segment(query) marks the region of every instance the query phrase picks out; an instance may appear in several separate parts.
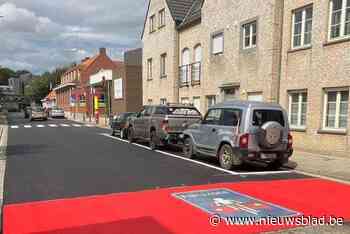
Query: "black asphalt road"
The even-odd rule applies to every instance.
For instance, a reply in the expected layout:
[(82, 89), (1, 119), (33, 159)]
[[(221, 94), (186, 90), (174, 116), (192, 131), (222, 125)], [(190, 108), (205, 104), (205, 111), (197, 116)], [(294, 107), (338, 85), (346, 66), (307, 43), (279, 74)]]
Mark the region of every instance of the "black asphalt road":
[[(219, 170), (151, 151), (135, 145), (122, 142), (100, 134), (109, 133), (108, 130), (83, 126), (79, 127), (72, 127), (73, 122), (65, 120), (50, 120), (46, 122), (36, 122), (30, 123), (26, 120), (20, 115), (11, 115), (9, 123), (9, 135), (7, 153), (7, 165), (5, 179), (5, 190), (4, 194), (5, 204), (9, 204), (45, 200), (124, 192), (138, 191), (150, 189), (188, 185), (194, 185), (223, 182), (236, 182), (250, 180), (268, 180), (305, 178), (305, 176), (292, 172), (280, 174), (265, 174), (233, 175)], [(247, 166), (240, 171), (250, 172), (265, 171), (264, 167)], [(204, 162), (215, 165), (217, 161), (204, 159)], [(23, 128), (29, 123), (33, 128)], [(63, 127), (59, 124), (67, 124), (71, 127)], [(55, 124), (59, 127), (50, 127), (49, 124)], [(44, 125), (40, 128), (36, 125)]]

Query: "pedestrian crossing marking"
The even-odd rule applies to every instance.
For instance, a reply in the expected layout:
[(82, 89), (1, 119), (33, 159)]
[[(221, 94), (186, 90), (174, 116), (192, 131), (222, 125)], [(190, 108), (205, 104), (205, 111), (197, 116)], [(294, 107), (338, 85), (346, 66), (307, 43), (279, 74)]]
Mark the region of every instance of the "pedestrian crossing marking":
[(35, 128), (47, 128), (45, 127), (52, 128), (57, 128), (61, 127), (63, 128), (67, 128), (71, 127), (80, 128), (84, 127), (89, 128), (95, 127), (95, 125), (89, 124), (62, 124), (56, 123), (58, 124), (39, 124), (33, 125), (29, 124), (13, 125), (8, 126), (12, 129), (18, 129), (22, 128), (29, 129), (34, 127)]

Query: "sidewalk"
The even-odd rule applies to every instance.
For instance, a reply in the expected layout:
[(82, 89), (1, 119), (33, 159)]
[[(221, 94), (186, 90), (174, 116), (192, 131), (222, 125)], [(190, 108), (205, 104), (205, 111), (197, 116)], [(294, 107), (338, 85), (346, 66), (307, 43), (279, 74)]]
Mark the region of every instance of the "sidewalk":
[(0, 214), (0, 231), (1, 233), (2, 223), (2, 208), (3, 202), (4, 184), (4, 180), (6, 164), (6, 156), (7, 138), (8, 130), (6, 113), (0, 112), (0, 207), (1, 205)]
[(348, 182), (350, 185), (350, 155), (349, 158), (327, 155), (322, 155), (299, 151), (295, 151), (288, 166), (289, 167), (294, 169), (300, 172), (306, 173), (314, 175), (319, 175), (325, 177), (329, 177), (338, 180), (342, 180)]

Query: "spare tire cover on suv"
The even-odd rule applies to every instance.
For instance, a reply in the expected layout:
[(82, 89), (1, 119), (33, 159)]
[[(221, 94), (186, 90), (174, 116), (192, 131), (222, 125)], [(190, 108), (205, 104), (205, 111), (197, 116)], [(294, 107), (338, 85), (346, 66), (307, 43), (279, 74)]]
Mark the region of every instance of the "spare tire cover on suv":
[(261, 128), (260, 134), (259, 134), (258, 138), (259, 144), (263, 147), (270, 148), (278, 146), (281, 143), (283, 128), (278, 122), (271, 121), (264, 124)]

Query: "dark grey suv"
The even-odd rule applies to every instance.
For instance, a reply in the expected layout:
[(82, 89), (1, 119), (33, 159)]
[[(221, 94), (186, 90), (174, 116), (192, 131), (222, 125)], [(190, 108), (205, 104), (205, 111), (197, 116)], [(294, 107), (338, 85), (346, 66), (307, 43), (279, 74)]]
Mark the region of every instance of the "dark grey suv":
[(183, 133), (184, 143), (183, 149), (185, 157), (192, 158), (195, 156), (202, 155), (217, 157), (222, 168), (231, 169), (248, 161), (260, 161), (267, 162), (272, 168), (279, 168), (288, 161), (293, 152), (292, 145), (292, 136), (290, 135), (287, 114), (285, 110), (278, 104), (243, 101), (232, 101), (219, 104), (210, 108), (201, 123), (192, 125)]

